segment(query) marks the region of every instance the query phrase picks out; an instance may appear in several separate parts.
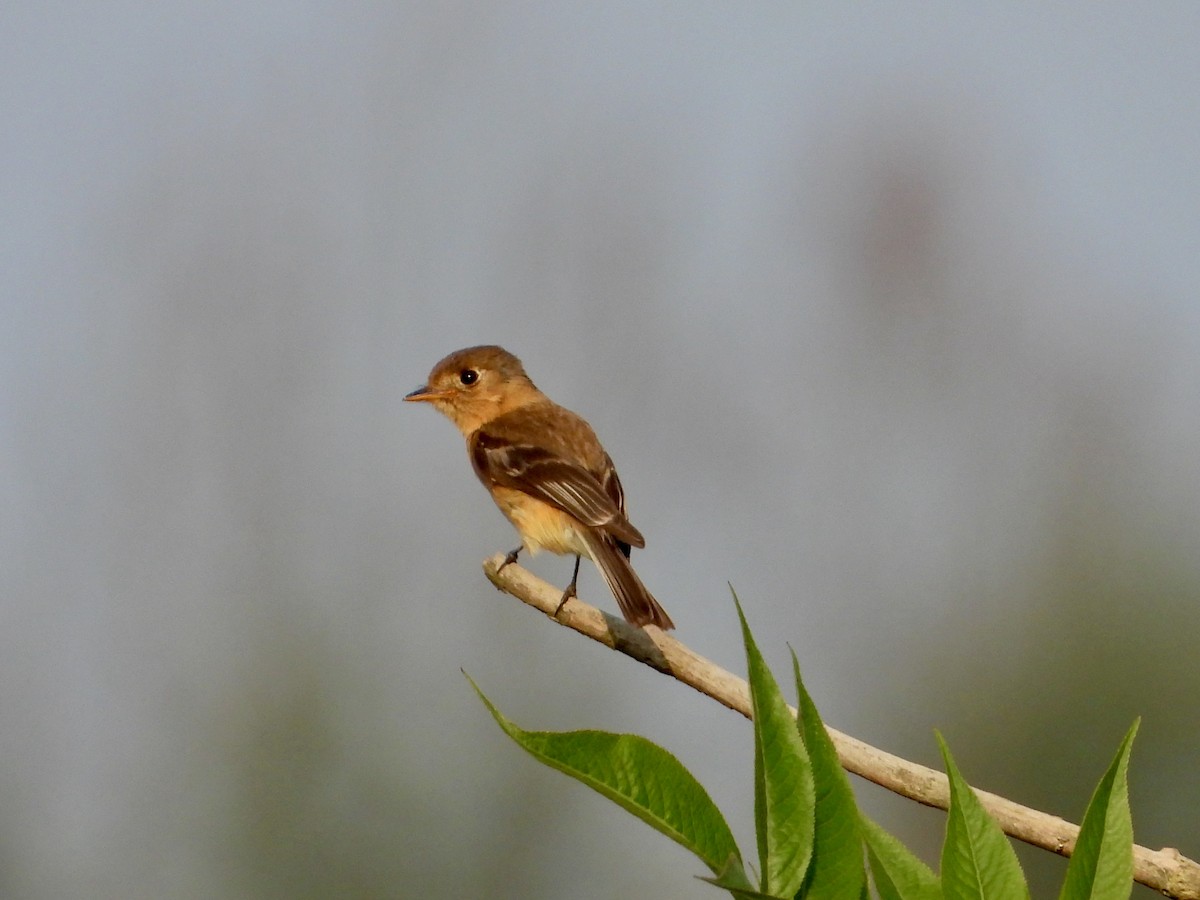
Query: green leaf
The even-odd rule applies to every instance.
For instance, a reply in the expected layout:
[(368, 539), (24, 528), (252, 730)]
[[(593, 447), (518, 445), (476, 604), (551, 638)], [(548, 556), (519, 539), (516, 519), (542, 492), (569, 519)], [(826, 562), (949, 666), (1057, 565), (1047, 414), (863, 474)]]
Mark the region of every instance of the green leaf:
[(1131, 895), (1133, 871), (1133, 833), (1129, 803), (1127, 777), (1130, 751), (1141, 720), (1136, 720), (1127, 733), (1112, 763), (1096, 788), (1086, 813), (1068, 866), (1060, 900), (1123, 900)]
[(800, 733), (812, 764), (815, 796), (815, 826), (813, 856), (805, 887), (806, 896), (813, 898), (848, 898), (860, 895), (866, 882), (862, 840), (859, 833), (859, 817), (852, 788), (838, 757), (836, 749), (802, 681), (797, 657), (792, 649), (793, 668), (797, 689)]
[(875, 885), (881, 900), (942, 900), (943, 895), (940, 880), (925, 863), (915, 856), (896, 838), (866, 816), (860, 816), (861, 833), (865, 843)]
[(740, 887), (721, 877), (712, 878), (703, 876), (697, 876), (698, 879), (717, 887), (726, 889), (734, 896), (735, 900), (792, 900), (792, 898), (783, 898), (768, 894), (762, 893), (752, 888)]
[(759, 891), (774, 896), (791, 897), (801, 890), (812, 855), (814, 832), (814, 789), (811, 763), (800, 736), (797, 724), (754, 641), (735, 593), (734, 598), (743, 632), (751, 693), (755, 742), (755, 817), (762, 882)]
[(594, 731), (556, 732), (525, 731), (504, 717), (467, 675), (472, 686), (502, 729), (518, 744), (538, 760), (586, 784), (698, 856), (704, 864), (732, 885), (751, 888), (729, 826), (703, 787), (673, 755), (641, 736)]
[(947, 746), (941, 735), (936, 734), (949, 776), (951, 800), (947, 818), (946, 836), (942, 853), (941, 874), (943, 894), (952, 900), (1010, 900), (1029, 897), (1029, 891), (1014, 850), (998, 825), (986, 812), (974, 792), (964, 780), (955, 766)]

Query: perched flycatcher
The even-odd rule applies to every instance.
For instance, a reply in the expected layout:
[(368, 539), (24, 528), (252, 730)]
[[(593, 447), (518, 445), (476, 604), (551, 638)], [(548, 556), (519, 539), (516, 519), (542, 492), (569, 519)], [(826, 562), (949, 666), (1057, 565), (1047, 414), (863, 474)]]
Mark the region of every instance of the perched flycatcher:
[(521, 536), (522, 544), (505, 558), (504, 566), (516, 560), (521, 549), (576, 555), (574, 573), (558, 607), (575, 595), (581, 555), (593, 559), (627, 620), (637, 625), (654, 624), (665, 630), (674, 624), (634, 572), (628, 559), (631, 547), (644, 548), (644, 538), (625, 516), (623, 491), (613, 464), (586, 420), (549, 400), (528, 378), (519, 359), (497, 346), (476, 346), (452, 353), (434, 366), (427, 384), (408, 394), (405, 400), (428, 402), (448, 417), (464, 435), (474, 471)]

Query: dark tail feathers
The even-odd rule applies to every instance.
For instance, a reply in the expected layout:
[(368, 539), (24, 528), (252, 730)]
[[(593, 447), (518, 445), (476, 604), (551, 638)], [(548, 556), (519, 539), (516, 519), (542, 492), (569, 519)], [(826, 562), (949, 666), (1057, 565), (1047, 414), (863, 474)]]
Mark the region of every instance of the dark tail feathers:
[(627, 621), (639, 626), (653, 623), (663, 630), (675, 628), (673, 622), (640, 580), (627, 558), (627, 554), (609, 535), (588, 534), (586, 539), (592, 558), (614, 596), (622, 613)]

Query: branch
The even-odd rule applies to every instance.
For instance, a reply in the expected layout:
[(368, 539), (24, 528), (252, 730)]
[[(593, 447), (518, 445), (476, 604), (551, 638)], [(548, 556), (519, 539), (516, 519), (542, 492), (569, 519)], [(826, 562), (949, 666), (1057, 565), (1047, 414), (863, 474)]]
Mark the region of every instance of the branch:
[[(678, 680), (750, 719), (752, 710), (747, 682), (723, 669), (655, 627), (641, 629), (574, 598), (562, 610), (555, 621)], [(949, 802), (948, 780), (943, 773), (889, 754), (834, 729), (827, 728), (845, 769), (900, 795), (929, 806), (946, 809)], [(1080, 827), (1060, 818), (1028, 808), (997, 795), (977, 790), (979, 799), (1008, 835), (1063, 856), (1071, 855)], [(1200, 900), (1200, 865), (1171, 848), (1154, 851), (1134, 844), (1134, 878), (1138, 882), (1179, 900)], [(514, 563), (498, 572), (505, 556), (498, 554), (483, 562), (484, 573), (495, 586), (553, 618), (562, 592)]]

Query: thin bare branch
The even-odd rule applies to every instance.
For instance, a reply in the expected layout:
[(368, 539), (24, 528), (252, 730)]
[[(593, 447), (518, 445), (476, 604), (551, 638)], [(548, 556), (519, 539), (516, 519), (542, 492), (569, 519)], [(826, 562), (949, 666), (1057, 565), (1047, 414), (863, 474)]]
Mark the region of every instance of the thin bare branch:
[[(652, 626), (643, 630), (574, 598), (554, 617), (562, 591), (514, 564), (500, 568), (505, 557), (499, 554), (484, 561), (484, 573), (496, 587), (546, 614), (557, 622), (676, 679), (749, 718), (752, 714), (747, 682), (711, 662), (666, 633)], [(945, 774), (890, 754), (828, 727), (845, 769), (900, 795), (929, 806), (946, 809), (950, 798)], [(1008, 835), (1063, 856), (1070, 856), (1080, 827), (1060, 818), (1022, 806), (998, 795), (976, 790), (982, 802)], [(1179, 900), (1200, 900), (1200, 865), (1171, 848), (1154, 850), (1134, 845), (1134, 880)]]

